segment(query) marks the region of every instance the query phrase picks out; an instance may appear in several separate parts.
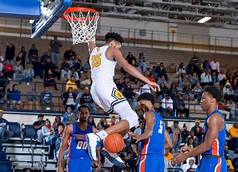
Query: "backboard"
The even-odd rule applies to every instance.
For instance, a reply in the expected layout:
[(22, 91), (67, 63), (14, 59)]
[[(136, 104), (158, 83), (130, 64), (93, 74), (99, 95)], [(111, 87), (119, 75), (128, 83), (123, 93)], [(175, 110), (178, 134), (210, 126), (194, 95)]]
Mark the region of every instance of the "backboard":
[(52, 26), (63, 13), (66, 9), (72, 5), (72, 4), (71, 0), (41, 0), (40, 9), (41, 7), (41, 15), (35, 19), (33, 23), (32, 24), (32, 33), (31, 38), (40, 38), (44, 33), (46, 31)]

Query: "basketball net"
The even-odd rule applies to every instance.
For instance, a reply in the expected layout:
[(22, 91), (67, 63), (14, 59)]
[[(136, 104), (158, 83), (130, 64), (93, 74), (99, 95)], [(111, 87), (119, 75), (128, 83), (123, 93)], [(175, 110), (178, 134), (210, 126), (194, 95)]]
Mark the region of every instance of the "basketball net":
[(72, 7), (65, 11), (63, 18), (67, 20), (71, 27), (72, 36), (73, 40), (73, 44), (86, 43), (87, 43), (92, 40), (95, 40), (96, 31), (97, 27), (97, 23), (99, 18), (100, 17), (98, 12), (96, 10), (88, 8), (74, 7)]

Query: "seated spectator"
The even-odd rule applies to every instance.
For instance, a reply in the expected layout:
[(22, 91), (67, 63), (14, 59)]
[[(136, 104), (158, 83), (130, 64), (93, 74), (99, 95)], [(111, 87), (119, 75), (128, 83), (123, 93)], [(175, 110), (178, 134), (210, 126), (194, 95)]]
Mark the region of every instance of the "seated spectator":
[(76, 120), (78, 119), (77, 116), (73, 111), (71, 107), (72, 106), (66, 106), (66, 111), (63, 115), (62, 123), (66, 126), (66, 125), (71, 124), (78, 121)]
[(83, 93), (80, 98), (80, 103), (81, 105), (85, 105), (89, 107), (89, 108), (92, 113), (96, 113), (96, 105), (95, 105), (91, 95), (90, 92), (89, 88), (88, 87), (84, 87), (83, 92)]
[(20, 61), (21, 66), (22, 64), (23, 69), (25, 69), (26, 57), (26, 53), (25, 48), (26, 47), (22, 46), (20, 51), (16, 57), (16, 61)]
[(2, 142), (6, 142), (11, 136), (12, 138), (13, 132), (9, 131), (8, 128), (8, 122), (7, 120), (3, 118), (3, 115), (4, 111), (2, 110), (0, 110), (0, 143)]
[(73, 76), (75, 80), (75, 81), (77, 84), (77, 86), (80, 86), (80, 82), (79, 77), (80, 79), (79, 75), (79, 71), (78, 73), (77, 68), (73, 66), (71, 69), (72, 70), (69, 70), (67, 79), (70, 80)]
[(136, 60), (135, 56), (131, 53), (133, 52), (128, 52), (128, 54), (126, 58), (126, 59), (128, 62), (130, 64), (134, 66), (136, 66), (137, 61)]
[(14, 106), (11, 108), (17, 108), (17, 105), (21, 105), (22, 101), (21, 103), (21, 90), (20, 92), (17, 88), (17, 84), (13, 84), (12, 89), (13, 90), (9, 90), (8, 88), (8, 96), (10, 103), (10, 105)]
[(210, 60), (210, 64), (211, 70), (217, 73), (221, 72), (220, 71), (220, 63), (214, 59), (211, 61)]
[(186, 164), (183, 164), (182, 166), (183, 172), (192, 172), (196, 171), (197, 165), (195, 163), (195, 158), (193, 157), (191, 157), (186, 160)]
[(44, 80), (44, 87), (54, 87), (56, 91), (57, 90), (58, 90), (55, 79), (54, 78), (53, 74), (50, 68), (47, 72), (46, 78)]
[(34, 70), (35, 77), (39, 76), (42, 80), (43, 79), (44, 65), (40, 60), (38, 57), (35, 62), (32, 62), (33, 66), (33, 70)]
[[(64, 124), (60, 123), (59, 124), (57, 129), (57, 133), (55, 135), (56, 140), (55, 143), (55, 150), (57, 156), (58, 154), (58, 150), (59, 152), (60, 147), (64, 132), (65, 127)], [(64, 155), (67, 156), (67, 155), (68, 154)], [(67, 151), (66, 152), (67, 154)]]
[(199, 143), (198, 139), (195, 135), (193, 131), (190, 131), (190, 134), (187, 138), (185, 146), (192, 148), (197, 147), (195, 146), (199, 145)]
[(38, 58), (38, 50), (35, 45), (36, 44), (32, 44), (32, 45), (28, 52), (28, 59), (29, 63), (32, 63), (36, 61), (36, 58)]
[(168, 93), (165, 97), (165, 98), (162, 99), (161, 106), (162, 115), (164, 115), (168, 116), (168, 115), (170, 116), (172, 114), (173, 110), (173, 101)]
[(39, 116), (38, 114), (37, 121), (36, 120), (33, 124), (33, 128), (36, 130), (37, 140), (41, 143), (43, 138), (42, 134), (41, 129), (44, 125), (45, 124), (44, 115), (40, 114)]
[(186, 68), (183, 63), (182, 61), (179, 66), (178, 64), (177, 68), (176, 66), (176, 71), (177, 75), (179, 75), (183, 73), (186, 73)]
[(177, 94), (178, 90), (177, 89), (177, 84), (173, 82), (170, 87), (171, 98), (173, 99)]
[(203, 90), (199, 82), (198, 81), (196, 85), (193, 89), (192, 92), (194, 95), (194, 99), (198, 102), (202, 101), (201, 100), (202, 94), (203, 94)]
[(61, 66), (61, 80), (63, 80), (66, 79), (64, 80), (68, 79), (69, 73), (70, 72), (69, 65), (67, 60), (65, 60)]
[(181, 93), (178, 93), (177, 96), (174, 97), (173, 102), (174, 109), (176, 109), (177, 114), (174, 115), (177, 115), (188, 118), (189, 116), (189, 109), (185, 107), (185, 104), (183, 100), (184, 99)]
[[(44, 66), (45, 72), (45, 78), (48, 78), (49, 76), (47, 75), (51, 75), (50, 77), (55, 78), (55, 77), (59, 78), (57, 79), (60, 80), (60, 71), (59, 71), (57, 66), (52, 62), (50, 58), (47, 58)], [(50, 73), (48, 72), (51, 71)]]
[(49, 91), (48, 87), (44, 87), (44, 91), (40, 93), (40, 102), (41, 108), (45, 110), (49, 110), (52, 109), (52, 95), (51, 91)]
[(126, 84), (126, 86), (122, 93), (123, 93), (124, 97), (127, 99), (130, 104), (133, 110), (134, 109), (135, 109), (137, 105), (136, 101), (137, 103), (135, 96), (135, 92), (134, 94), (133, 89), (131, 83), (127, 83), (129, 84)]
[(46, 119), (46, 120), (43, 126), (42, 127), (41, 132), (42, 130), (43, 142), (44, 143), (48, 145), (51, 145), (52, 143), (52, 141), (54, 137), (54, 132), (50, 122), (49, 119)]
[(77, 95), (74, 91), (72, 87), (69, 87), (67, 93), (66, 91), (63, 95), (63, 105), (67, 106), (71, 106), (72, 109), (74, 109), (76, 105), (76, 101)]
[(67, 81), (66, 86), (66, 93), (68, 90), (70, 86), (73, 90), (73, 91), (77, 91), (78, 89), (78, 88), (75, 77), (74, 76), (70, 76), (72, 77)]
[(186, 141), (190, 133), (187, 128), (187, 124), (186, 126), (185, 122), (181, 131), (181, 143), (186, 143)]
[(106, 119), (107, 118), (101, 118), (97, 125), (97, 129), (99, 130), (103, 130), (109, 127), (108, 123)]
[(185, 83), (185, 79), (186, 75), (185, 74), (181, 74), (179, 77), (178, 82), (178, 87), (179, 91), (182, 91), (184, 88)]
[(94, 127), (95, 129), (96, 127), (96, 125), (93, 117), (91, 116), (89, 116), (88, 119), (88, 124)]
[(23, 66), (22, 66), (20, 61), (16, 61), (16, 64), (14, 66), (14, 70), (13, 79), (17, 81), (21, 81), (23, 78)]
[(201, 77), (201, 85), (204, 86), (212, 83), (212, 80), (210, 71), (205, 71), (201, 74), (200, 79)]
[(91, 85), (92, 82), (89, 76), (88, 77), (88, 73), (87, 73), (83, 75), (82, 74), (81, 84), (82, 86)]
[(238, 122), (236, 121), (237, 122), (233, 124), (233, 125), (229, 130), (229, 134), (231, 138), (233, 145), (232, 143), (233, 147), (233, 150), (237, 152), (238, 152)]
[(160, 66), (157, 66), (156, 72), (157, 70), (158, 77), (160, 77), (164, 76), (166, 80), (168, 79), (167, 74), (167, 73), (164, 67), (164, 63), (162, 62), (158, 65)]
[(157, 84), (159, 85), (164, 84), (166, 88), (170, 88), (170, 84), (171, 85), (169, 81), (168, 82), (168, 78), (167, 80), (165, 75), (162, 75), (162, 76), (158, 78)]
[(145, 62), (145, 58), (143, 53), (139, 53), (139, 62), (138, 67), (139, 71), (142, 71), (140, 72), (145, 73), (147, 69), (147, 64)]
[(4, 74), (7, 78), (11, 78), (9, 79), (13, 78), (14, 70), (13, 71), (13, 66), (10, 62), (10, 61), (7, 60), (4, 65), (3, 72), (4, 70)]
[(232, 101), (234, 96), (233, 94), (234, 94), (233, 90), (230, 83), (228, 82), (227, 82), (224, 87), (223, 90), (224, 98), (226, 102), (227, 103)]
[(218, 79), (217, 74), (215, 71), (212, 71), (211, 76), (212, 82), (213, 84), (217, 84), (218, 83)]
[(191, 132), (192, 130), (195, 136), (196, 136), (198, 140), (198, 144), (200, 144), (202, 141), (203, 136), (204, 132), (203, 128), (200, 126), (200, 121), (199, 120), (195, 120), (195, 127), (194, 125), (191, 129)]
[(26, 67), (23, 71), (23, 81), (27, 83), (32, 82), (32, 81), (35, 76), (34, 75), (34, 71), (31, 64), (29, 62), (26, 66)]
[(73, 56), (76, 56), (76, 54), (73, 48), (75, 47), (71, 46), (70, 49), (66, 50), (64, 53), (64, 59), (71, 60), (69, 59)]
[(55, 116), (55, 119), (53, 123), (52, 127), (55, 133), (56, 132), (57, 132), (59, 124), (61, 123), (61, 117), (59, 116)]
[(226, 76), (222, 70), (221, 71), (218, 75), (218, 81), (220, 84), (221, 85), (225, 85), (226, 81)]
[(199, 81), (198, 75), (196, 73), (192, 73), (194, 74), (190, 77), (190, 83), (192, 88), (194, 88), (194, 87)]

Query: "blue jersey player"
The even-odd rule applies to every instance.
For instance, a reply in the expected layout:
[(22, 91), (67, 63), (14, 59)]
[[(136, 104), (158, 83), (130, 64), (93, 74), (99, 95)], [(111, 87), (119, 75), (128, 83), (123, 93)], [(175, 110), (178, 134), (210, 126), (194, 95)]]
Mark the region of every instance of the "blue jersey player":
[(90, 172), (92, 171), (92, 167), (91, 160), (88, 154), (87, 148), (86, 135), (88, 133), (92, 133), (94, 129), (91, 125), (88, 125), (88, 118), (90, 114), (89, 108), (86, 106), (80, 106), (79, 109), (79, 121), (69, 125), (66, 127), (62, 141), (61, 146), (58, 157), (58, 172), (63, 172), (62, 162), (65, 150), (68, 148), (68, 149), (67, 172)]
[(153, 104), (154, 104), (154, 100), (153, 96), (149, 93), (143, 93), (143, 94), (139, 96), (138, 101), (139, 106), (144, 106), (146, 110), (145, 116), (146, 124), (144, 133), (141, 135), (136, 135), (132, 133), (130, 133), (136, 140), (138, 142), (142, 140), (143, 140), (143, 147), (140, 153), (139, 161), (138, 166), (138, 171), (141, 172), (164, 172), (164, 149), (170, 149), (172, 148), (172, 144), (169, 138), (168, 134), (165, 129), (164, 122), (161, 116), (156, 112), (155, 112)]
[(222, 97), (220, 90), (214, 86), (206, 87), (202, 96), (201, 105), (203, 110), (207, 113), (207, 117), (205, 121), (204, 127), (205, 131), (205, 136), (203, 142), (198, 146), (192, 149), (184, 148), (182, 153), (179, 154), (175, 159), (175, 163), (179, 163), (182, 162), (189, 157), (193, 156), (202, 155), (202, 158), (198, 167), (197, 168), (197, 172), (227, 172), (227, 166), (226, 161), (224, 157), (225, 137), (226, 130), (224, 118), (223, 114), (218, 110), (218, 103)]

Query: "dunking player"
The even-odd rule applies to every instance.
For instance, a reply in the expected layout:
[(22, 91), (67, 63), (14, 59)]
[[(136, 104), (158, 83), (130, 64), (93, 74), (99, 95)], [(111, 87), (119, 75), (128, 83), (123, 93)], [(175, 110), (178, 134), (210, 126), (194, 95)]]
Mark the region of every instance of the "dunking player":
[(120, 50), (123, 40), (120, 34), (112, 32), (105, 35), (106, 44), (101, 47), (96, 47), (95, 42), (89, 42), (89, 51), (91, 52), (89, 61), (91, 69), (91, 77), (92, 81), (91, 92), (93, 99), (96, 103), (98, 105), (107, 112), (114, 112), (118, 114), (122, 120), (115, 125), (112, 126), (105, 130), (102, 130), (95, 134), (93, 133), (87, 134), (87, 139), (89, 147), (89, 153), (92, 160), (97, 160), (96, 153), (96, 147), (104, 140), (107, 135), (115, 133), (125, 133), (131, 128), (138, 124), (138, 119), (137, 114), (133, 111), (125, 97), (122, 94), (117, 88), (113, 80), (115, 68), (117, 63), (126, 71), (133, 76), (148, 84), (152, 90), (156, 91), (159, 87), (156, 83), (152, 82), (144, 76), (135, 68), (126, 61), (122, 54)]
[(205, 131), (205, 136), (203, 142), (198, 146), (192, 149), (184, 148), (182, 153), (179, 154), (175, 159), (175, 163), (179, 163), (182, 162), (189, 157), (196, 156), (202, 154), (202, 158), (200, 163), (197, 169), (197, 172), (227, 172), (227, 168), (226, 161), (224, 157), (225, 137), (225, 133), (226, 128), (223, 114), (218, 110), (218, 103), (222, 97), (220, 90), (214, 86), (206, 87), (202, 96), (201, 105), (203, 110), (207, 113), (207, 117), (204, 125)]
[(91, 133), (94, 130), (92, 126), (88, 125), (88, 118), (90, 114), (89, 108), (83, 105), (79, 107), (79, 121), (74, 123), (67, 126), (64, 133), (58, 157), (58, 172), (63, 172), (62, 162), (65, 150), (68, 148), (67, 172), (91, 172), (92, 170), (91, 166), (92, 166), (91, 162), (92, 162), (88, 154), (87, 148), (86, 135), (87, 133)]
[(138, 171), (141, 172), (164, 172), (164, 149), (171, 149), (172, 147), (172, 143), (167, 132), (166, 132), (164, 124), (163, 119), (154, 109), (154, 100), (153, 96), (149, 93), (144, 93), (138, 97), (138, 105), (141, 106), (146, 106), (147, 112), (145, 112), (145, 116), (146, 124), (144, 133), (142, 135), (138, 135), (131, 133), (130, 134), (135, 138), (137, 142), (143, 140), (143, 148), (140, 154), (140, 156), (138, 166)]

